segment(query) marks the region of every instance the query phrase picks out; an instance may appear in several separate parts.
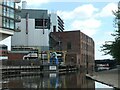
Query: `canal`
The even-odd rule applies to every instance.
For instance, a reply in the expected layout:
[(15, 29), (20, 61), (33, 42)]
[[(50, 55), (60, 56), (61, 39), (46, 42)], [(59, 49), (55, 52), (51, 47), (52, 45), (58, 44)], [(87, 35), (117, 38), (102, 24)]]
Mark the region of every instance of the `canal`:
[(93, 90), (97, 90), (99, 88), (109, 88), (109, 90), (113, 90), (113, 88), (108, 86), (92, 80), (86, 77), (84, 72), (68, 72), (66, 73), (44, 73), (44, 74), (42, 73), (38, 75), (25, 76), (19, 77), (4, 78), (2, 82), (2, 89), (4, 90), (8, 89), (6, 90), (11, 90), (11, 88), (25, 88), (29, 90), (29, 89), (33, 89), (37, 90), (41, 88), (91, 88)]

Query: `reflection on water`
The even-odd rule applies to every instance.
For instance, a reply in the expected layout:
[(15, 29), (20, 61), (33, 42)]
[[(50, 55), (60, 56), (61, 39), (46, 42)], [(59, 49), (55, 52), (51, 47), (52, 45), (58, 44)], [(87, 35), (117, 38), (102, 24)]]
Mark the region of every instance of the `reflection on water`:
[(96, 90), (98, 90), (100, 87), (102, 89), (107, 88), (109, 90), (115, 90), (113, 87), (109, 86), (106, 85), (98, 82), (95, 82), (95, 86)]
[(95, 83), (94, 81), (89, 79), (85, 77), (85, 73), (75, 72), (68, 72), (70, 73), (61, 74), (53, 73), (47, 74), (49, 73), (37, 75), (31, 76), (18, 77), (12, 78), (7, 78), (3, 80), (3, 85), (2, 83), (3, 88), (35, 88), (33, 89), (42, 88), (92, 88), (92, 90), (95, 90)]

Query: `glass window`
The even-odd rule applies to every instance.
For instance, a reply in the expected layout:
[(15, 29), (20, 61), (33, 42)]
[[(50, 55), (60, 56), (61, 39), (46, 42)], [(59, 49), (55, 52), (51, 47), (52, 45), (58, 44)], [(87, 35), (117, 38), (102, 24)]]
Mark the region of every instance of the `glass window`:
[(10, 6), (10, 1), (8, 0), (7, 2), (7, 6)]
[(12, 9), (10, 9), (10, 17), (13, 18), (14, 18), (14, 10)]
[(5, 0), (3, 0), (3, 5), (7, 5), (7, 1)]
[(14, 8), (14, 4), (13, 0), (11, 0), (11, 2), (9, 4), (10, 7)]
[(7, 19), (5, 18), (3, 18), (3, 27), (6, 27), (7, 21)]
[(14, 21), (12, 20), (10, 20), (10, 28), (13, 29), (14, 29)]
[(7, 11), (6, 7), (3, 7), (3, 15), (6, 16), (6, 13)]
[(9, 19), (7, 19), (7, 28), (9, 28)]
[(56, 26), (53, 26), (53, 32), (56, 32)]
[(7, 17), (9, 17), (9, 10), (11, 9), (7, 8)]
[(49, 20), (45, 19), (35, 19), (35, 28), (39, 29), (40, 28), (45, 28), (47, 25), (47, 21)]

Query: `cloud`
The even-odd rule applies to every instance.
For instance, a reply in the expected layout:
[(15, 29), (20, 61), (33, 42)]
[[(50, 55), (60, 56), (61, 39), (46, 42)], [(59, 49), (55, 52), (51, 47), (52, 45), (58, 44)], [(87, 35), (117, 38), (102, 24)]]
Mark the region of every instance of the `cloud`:
[(91, 19), (87, 19), (83, 21), (81, 20), (76, 20), (72, 23), (72, 27), (77, 28), (81, 28), (79, 27), (84, 28), (99, 28), (101, 24), (101, 21), (93, 18), (89, 18)]
[(84, 33), (90, 36), (94, 35), (97, 31), (97, 27), (98, 29), (101, 25), (101, 21), (94, 18), (94, 14), (98, 12), (99, 10), (100, 9), (96, 8), (91, 4), (84, 4), (84, 5), (77, 7), (71, 11), (57, 11), (57, 14), (67, 23), (68, 20), (71, 21), (70, 26), (70, 28), (68, 29), (73, 30), (80, 30)]
[(105, 35), (107, 35), (111, 36), (111, 34), (115, 33), (111, 30), (112, 31), (104, 32)]
[[(73, 19), (77, 19), (75, 18), (79, 19), (83, 19), (91, 17), (94, 13), (94, 12), (99, 10), (96, 8), (92, 5), (92, 4), (86, 4), (75, 8), (74, 10), (70, 11), (57, 11), (57, 14), (61, 16), (64, 20)], [(87, 10), (88, 9), (90, 10)]]
[(117, 4), (113, 3), (111, 3), (107, 4), (98, 14), (95, 15), (98, 17), (106, 17), (113, 16), (112, 10), (113, 11), (117, 10), (118, 6), (117, 8)]
[(23, 0), (21, 1), (26, 1), (27, 3), (27, 8), (33, 8), (31, 9), (35, 8), (39, 8), (39, 6), (43, 4), (48, 3), (51, 1), (49, 0), (36, 0), (38, 1), (32, 0)]
[(57, 14), (67, 23), (69, 19), (69, 26), (72, 26), (68, 29), (75, 30), (73, 29), (81, 30), (86, 34), (91, 36), (97, 33), (98, 29), (101, 27), (104, 19), (102, 19), (100, 18), (113, 17), (113, 15), (112, 11), (118, 10), (117, 9), (117, 4), (115, 3), (109, 3), (101, 9), (99, 8), (97, 8), (91, 4), (85, 4), (81, 6), (75, 8), (71, 11), (57, 11)]
[(78, 30), (79, 29), (86, 34), (90, 36), (94, 35), (98, 30), (97, 30), (101, 25), (101, 21), (93, 18), (92, 19), (88, 19), (83, 21), (84, 20), (76, 20), (71, 24), (73, 29)]

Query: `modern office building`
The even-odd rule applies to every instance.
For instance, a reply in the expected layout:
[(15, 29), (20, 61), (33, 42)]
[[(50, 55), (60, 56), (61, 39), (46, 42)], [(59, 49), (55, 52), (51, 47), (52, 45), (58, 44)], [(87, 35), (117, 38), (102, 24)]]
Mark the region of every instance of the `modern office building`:
[(21, 10), (19, 6), (16, 4), (21, 2), (21, 0), (0, 0), (0, 41), (8, 37), (13, 35), (15, 31), (19, 31), (19, 30), (18, 26), (17, 28), (15, 24), (16, 22), (20, 22), (21, 20), (20, 16), (17, 15), (17, 12), (20, 12)]
[[(21, 16), (21, 22), (19, 23), (17, 23), (17, 25), (21, 30), (21, 32), (17, 33), (15, 33), (12, 37), (12, 47), (18, 46), (22, 46), (23, 48), (23, 46), (27, 47), (25, 46), (32, 47), (30, 46), (40, 48), (41, 51), (44, 51), (49, 50), (49, 33), (52, 32), (63, 32), (64, 28), (63, 29), (64, 25), (63, 24), (64, 24), (62, 20), (59, 16), (55, 15), (55, 19), (53, 14), (48, 14), (48, 10), (34, 9), (22, 9), (20, 13), (17, 14)], [(61, 22), (62, 24), (60, 24)]]
[(50, 13), (51, 27), (52, 32), (63, 32), (64, 30), (64, 23), (62, 19), (55, 13)]
[(79, 30), (77, 31), (73, 31), (57, 32), (51, 32), (50, 35), (50, 50), (59, 50), (57, 51), (62, 50), (67, 51), (66, 58), (66, 59), (65, 63), (68, 64), (74, 64), (78, 66), (78, 68), (83, 68), (87, 69), (87, 73), (91, 73), (93, 71), (94, 67), (94, 43), (93, 39), (86, 35), (80, 31)]

